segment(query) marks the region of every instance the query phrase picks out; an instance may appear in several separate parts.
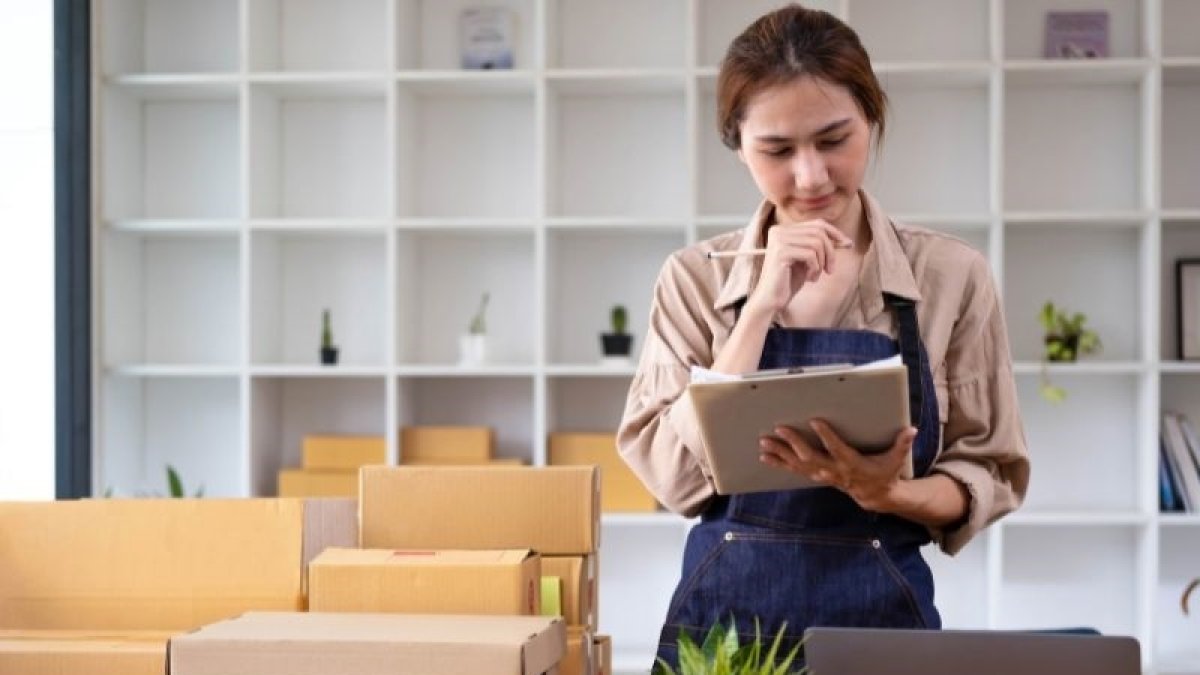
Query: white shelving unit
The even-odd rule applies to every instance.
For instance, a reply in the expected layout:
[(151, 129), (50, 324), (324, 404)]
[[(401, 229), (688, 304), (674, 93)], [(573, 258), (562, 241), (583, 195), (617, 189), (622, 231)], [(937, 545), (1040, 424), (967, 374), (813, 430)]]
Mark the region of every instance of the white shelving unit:
[[(633, 369), (600, 367), (598, 339), (613, 303), (626, 304), (637, 339), (645, 335), (651, 286), (664, 257), (680, 246), (743, 225), (759, 200), (752, 181), (715, 134), (715, 69), (731, 37), (777, 2), (760, 0), (489, 0), (516, 12), (515, 70), (476, 73), (457, 69), (457, 20), (467, 0), (105, 0), (95, 2), (95, 490), (159, 491), (166, 462), (214, 496), (270, 495), (278, 468), (299, 463), (299, 437), (314, 432), (383, 433), (396, 460), (400, 424), (481, 422), (497, 428), (499, 454), (543, 465), (548, 432), (614, 429)], [(1157, 514), (1158, 416), (1164, 406), (1200, 416), (1200, 366), (1176, 359), (1173, 262), (1200, 250), (1200, 0), (828, 0), (814, 3), (847, 19), (861, 32), (894, 105), (883, 153), (868, 175), (869, 188), (900, 218), (953, 232), (987, 253), (1003, 292), (1035, 473), (1027, 505), (951, 559), (930, 551), (947, 626), (1007, 628), (1084, 625), (1141, 639), (1147, 673), (1200, 674), (1200, 624), (1178, 612), (1178, 594), (1200, 560), (1200, 517)], [(617, 671), (648, 667), (691, 524), (675, 515), (606, 515), (603, 536), (600, 627), (613, 636)], [(1040, 336), (1035, 312), (1047, 298), (1087, 313), (1106, 342), (1103, 355), (1050, 371), (1070, 397), (1055, 407), (1038, 398)], [(1041, 60), (1043, 14), (1071, 8), (1109, 11), (1112, 58), (1089, 63)], [(482, 292), (488, 291), (492, 363), (476, 369), (457, 366), (456, 342)], [(321, 309), (330, 308), (343, 363), (331, 369), (316, 365)]]

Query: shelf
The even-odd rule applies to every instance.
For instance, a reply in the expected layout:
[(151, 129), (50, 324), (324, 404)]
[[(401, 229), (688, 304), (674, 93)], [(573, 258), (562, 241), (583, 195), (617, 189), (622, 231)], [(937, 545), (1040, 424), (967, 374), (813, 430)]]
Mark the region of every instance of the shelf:
[(236, 234), (240, 230), (241, 221), (230, 219), (210, 219), (161, 218), (159, 219), (123, 219), (106, 221), (107, 229), (115, 233), (150, 235), (171, 235), (192, 236)]
[(890, 92), (911, 88), (925, 89), (934, 88), (953, 88), (968, 87), (986, 89), (989, 83), (992, 69), (991, 63), (985, 61), (950, 64), (942, 62), (914, 63), (881, 62), (875, 64), (874, 69), (876, 74), (886, 91)]
[(322, 365), (300, 364), (256, 364), (249, 367), (249, 374), (254, 377), (287, 378), (380, 378), (390, 375), (390, 369), (384, 366)]
[(1153, 521), (1153, 516), (1135, 512), (1041, 512), (1026, 510), (1020, 510), (1004, 518), (1002, 522), (1005, 528), (1033, 527), (1138, 527), (1149, 524)]
[(1200, 514), (1194, 513), (1161, 513), (1157, 515), (1157, 520), (1160, 527), (1181, 528), (1187, 529), (1200, 528)]
[(551, 90), (559, 94), (588, 95), (600, 96), (605, 95), (626, 95), (652, 93), (683, 94), (687, 81), (685, 72), (681, 70), (660, 69), (656, 70), (551, 70), (546, 73), (547, 83)]
[(1044, 42), (1045, 12), (1052, 10), (1103, 10), (1109, 14), (1108, 61), (1133, 59), (1147, 55), (1149, 47), (1143, 41), (1147, 32), (1144, 22), (1143, 2), (1139, 0), (1096, 0), (1085, 3), (1069, 3), (1052, 0), (1027, 0), (1020, 2), (1003, 2), (1001, 31), (1004, 36), (1003, 57), (1010, 60), (1037, 59), (1043, 57)]
[(95, 12), (98, 37), (94, 42), (100, 48), (97, 53), (98, 66), (105, 73), (188, 73), (233, 72), (239, 69), (238, 44), (239, 1), (235, 0), (187, 0), (165, 3), (148, 0), (112, 0), (100, 11)]
[(666, 512), (642, 513), (614, 513), (610, 512), (602, 514), (602, 524), (608, 526), (633, 527), (689, 527), (695, 523), (697, 519), (689, 519), (674, 513)]
[(586, 363), (576, 364), (563, 364), (546, 365), (545, 371), (548, 376), (555, 377), (583, 377), (616, 378), (622, 379), (632, 377), (637, 370), (633, 363), (626, 365), (590, 364)]
[(254, 91), (269, 93), (280, 97), (347, 99), (385, 97), (392, 80), (385, 71), (365, 71), (325, 72), (307, 71), (305, 72), (282, 72), (250, 73), (247, 79)]
[(274, 233), (303, 233), (336, 235), (341, 234), (374, 234), (383, 235), (393, 224), (391, 220), (363, 218), (334, 218), (316, 219), (294, 218), (257, 218), (246, 221), (251, 232)]
[(1164, 221), (1177, 222), (1200, 222), (1200, 209), (1164, 209), (1162, 213), (1162, 218)]
[(397, 73), (396, 82), (404, 89), (420, 95), (447, 96), (458, 96), (520, 94), (533, 95), (536, 87), (537, 77), (533, 71), (521, 70), (493, 70), (487, 71), (441, 70), (429, 71), (410, 70)]
[(480, 366), (462, 366), (454, 364), (401, 364), (395, 371), (397, 376), (407, 378), (493, 378), (534, 377), (537, 373), (537, 369), (534, 365), (522, 364), (499, 364)]
[(113, 376), (129, 378), (206, 378), (239, 377), (242, 369), (236, 365), (196, 365), (174, 364), (148, 364), (115, 364), (107, 366), (107, 372)]
[(1186, 374), (1200, 374), (1200, 362), (1170, 361), (1164, 361), (1158, 367), (1159, 371), (1163, 373)]
[(1031, 226), (1035, 228), (1047, 225), (1059, 225), (1089, 227), (1137, 228), (1141, 226), (1153, 216), (1149, 212), (1133, 210), (1119, 211), (1025, 211), (1007, 212), (1001, 215), (1005, 224), (1020, 227)]
[(546, 219), (545, 224), (548, 230), (590, 230), (599, 232), (608, 231), (625, 231), (631, 234), (644, 233), (681, 233), (686, 230), (687, 220), (682, 218), (629, 216), (627, 217), (554, 217)]
[(1052, 376), (1063, 375), (1094, 376), (1125, 375), (1137, 375), (1147, 372), (1151, 368), (1147, 365), (1139, 362), (1127, 361), (1111, 361), (1086, 360), (1072, 363), (1045, 363), (1038, 361), (1018, 361), (1013, 364), (1014, 373), (1020, 375), (1040, 375), (1044, 370)]
[(115, 90), (137, 101), (226, 99), (236, 97), (239, 92), (239, 77), (235, 74), (199, 73), (147, 73), (116, 75), (106, 78), (106, 82)]
[(1005, 87), (1038, 87), (1068, 85), (1139, 85), (1152, 70), (1152, 61), (1145, 59), (1094, 59), (1090, 60), (1039, 60), (1009, 61), (1004, 65)]

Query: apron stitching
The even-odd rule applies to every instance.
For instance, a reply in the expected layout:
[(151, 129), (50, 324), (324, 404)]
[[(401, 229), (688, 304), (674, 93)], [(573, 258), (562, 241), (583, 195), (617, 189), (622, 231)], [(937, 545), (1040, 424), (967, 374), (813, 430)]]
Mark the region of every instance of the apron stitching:
[(883, 551), (882, 547), (878, 548), (872, 548), (884, 568), (893, 578), (902, 591), (914, 616), (920, 623), (922, 628), (928, 627), (925, 620), (917, 605), (913, 590), (907, 580), (891, 560), (889, 556)]

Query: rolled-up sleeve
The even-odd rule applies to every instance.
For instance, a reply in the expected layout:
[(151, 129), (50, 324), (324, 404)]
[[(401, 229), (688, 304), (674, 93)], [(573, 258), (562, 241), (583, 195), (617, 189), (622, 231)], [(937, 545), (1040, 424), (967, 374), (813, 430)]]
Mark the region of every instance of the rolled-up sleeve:
[(689, 517), (698, 514), (714, 493), (709, 471), (703, 459), (702, 445), (694, 410), (686, 390), (692, 365), (710, 365), (712, 361), (711, 331), (704, 315), (711, 302), (710, 291), (695, 281), (695, 276), (676, 253), (662, 268), (654, 291), (647, 334), (636, 373), (631, 384), (617, 436), (618, 449), (624, 460), (661, 503), (671, 510)]
[(991, 275), (980, 256), (969, 272), (958, 320), (952, 333), (945, 360), (947, 380), (948, 409), (943, 432), (944, 448), (932, 470), (951, 477), (963, 485), (970, 495), (967, 517), (949, 530), (939, 530), (932, 533), (942, 550), (950, 554), (957, 553), (982, 529), (1019, 507), (1026, 493), (1030, 470), (1027, 447), (1021, 421), (1003, 312)]

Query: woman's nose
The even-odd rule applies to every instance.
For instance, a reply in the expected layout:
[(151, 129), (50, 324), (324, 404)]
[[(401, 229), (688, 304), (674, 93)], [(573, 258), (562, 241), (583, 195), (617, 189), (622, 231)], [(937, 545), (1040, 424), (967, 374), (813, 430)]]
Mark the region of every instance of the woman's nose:
[(813, 147), (795, 152), (792, 170), (796, 187), (800, 190), (809, 190), (822, 187), (827, 183), (828, 179), (827, 167), (821, 154)]

